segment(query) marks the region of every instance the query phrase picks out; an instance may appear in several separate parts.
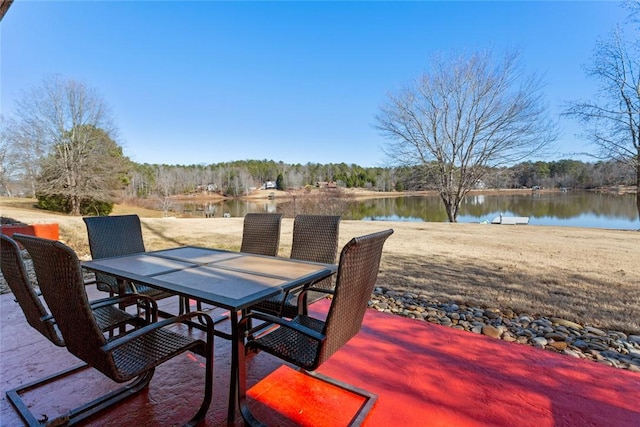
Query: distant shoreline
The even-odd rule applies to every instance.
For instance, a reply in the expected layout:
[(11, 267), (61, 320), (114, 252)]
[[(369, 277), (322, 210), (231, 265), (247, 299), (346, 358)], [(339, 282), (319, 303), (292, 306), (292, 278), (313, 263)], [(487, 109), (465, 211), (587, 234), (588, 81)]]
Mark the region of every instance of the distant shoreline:
[[(204, 201), (211, 200), (226, 200), (230, 199), (251, 200), (268, 200), (274, 198), (281, 199), (318, 197), (328, 191), (334, 191), (333, 189), (322, 189), (315, 188), (311, 189), (283, 190), (254, 190), (249, 194), (236, 197), (228, 197), (215, 193), (171, 196), (172, 200), (200, 200)], [(341, 188), (335, 191), (339, 191), (341, 196), (358, 199), (375, 198), (412, 197), (438, 196), (438, 192), (434, 190), (398, 192), (396, 191), (377, 191), (358, 188)], [(558, 193), (564, 191), (558, 188), (544, 188), (535, 190), (528, 188), (522, 189), (477, 189), (471, 190), (469, 194), (476, 195), (512, 195), (538, 193)], [(636, 188), (632, 186), (617, 186), (613, 187), (583, 190), (568, 190), (571, 191), (582, 191), (597, 192), (617, 194), (636, 194)]]

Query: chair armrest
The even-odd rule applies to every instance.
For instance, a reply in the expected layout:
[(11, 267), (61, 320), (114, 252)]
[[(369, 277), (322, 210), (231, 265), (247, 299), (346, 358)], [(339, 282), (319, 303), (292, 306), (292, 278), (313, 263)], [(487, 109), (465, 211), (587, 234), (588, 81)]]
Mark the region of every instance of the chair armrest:
[(134, 294), (126, 294), (116, 297), (109, 297), (93, 301), (91, 301), (91, 308), (94, 309), (100, 308), (105, 306), (118, 304), (122, 306), (133, 305), (138, 305), (138, 315), (140, 314), (139, 310), (140, 306), (143, 306), (145, 313), (145, 318), (148, 323), (157, 322), (158, 310), (157, 302), (152, 298), (144, 295)]
[[(240, 330), (246, 329), (244, 325), (248, 320), (249, 318), (253, 318), (284, 327), (294, 330), (313, 339), (321, 341), (326, 338), (324, 335), (312, 329), (285, 319), (265, 313), (255, 312), (251, 312), (242, 319), (240, 323)], [(248, 331), (244, 333), (248, 334)]]
[(115, 297), (108, 297), (96, 300), (91, 301), (90, 304), (92, 309), (103, 307), (108, 305), (121, 304), (125, 304), (129, 305), (136, 304), (142, 302), (149, 305), (153, 307), (157, 306), (156, 301), (149, 297), (144, 295), (134, 294), (128, 294), (124, 295)]
[[(157, 303), (151, 298), (146, 296), (129, 294), (121, 297), (109, 297), (92, 301), (90, 303), (91, 310), (121, 303), (131, 304), (137, 304), (140, 300), (144, 300), (144, 304), (151, 309), (153, 316), (153, 312), (157, 312)], [(49, 322), (56, 323), (53, 315), (50, 313), (40, 317), (40, 320), (44, 322)]]
[(95, 285), (101, 284), (105, 285), (105, 286), (110, 288), (113, 286), (109, 283), (101, 280), (93, 279), (95, 280), (90, 280), (85, 282), (85, 286), (87, 284), (97, 284)]
[(297, 301), (298, 313), (299, 315), (303, 314), (302, 310), (304, 305), (307, 292), (312, 291), (320, 293), (324, 293), (330, 295), (334, 295), (336, 291), (328, 289), (310, 287), (303, 290), (298, 294)]
[(334, 293), (335, 295), (335, 291), (334, 289), (316, 288), (312, 286), (312, 287), (307, 288), (300, 292), (303, 294), (308, 292), (311, 291), (329, 294), (333, 295)]
[(125, 335), (118, 336), (100, 348), (101, 350), (107, 352), (111, 351), (127, 343), (153, 331), (163, 328), (170, 325), (188, 320), (199, 315), (203, 319), (206, 324), (207, 330), (207, 345), (213, 345), (214, 327), (213, 321), (209, 315), (201, 311), (195, 311), (160, 321), (152, 323), (148, 325), (130, 332)]
[[(85, 287), (86, 285), (95, 284), (97, 280), (95, 279), (95, 275), (92, 279), (88, 279), (84, 280)], [(94, 272), (91, 270), (87, 269), (84, 267), (82, 267), (81, 270), (83, 274), (84, 275), (88, 274), (92, 274), (93, 276)]]

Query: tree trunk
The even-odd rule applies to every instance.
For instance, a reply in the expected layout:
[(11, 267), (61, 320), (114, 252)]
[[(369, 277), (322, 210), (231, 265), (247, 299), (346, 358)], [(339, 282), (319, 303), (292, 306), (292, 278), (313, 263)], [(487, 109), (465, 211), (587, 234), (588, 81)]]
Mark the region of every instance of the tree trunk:
[(638, 154), (636, 162), (636, 205), (638, 213), (638, 217), (640, 220), (640, 145), (638, 149)]
[(448, 218), (449, 222), (453, 223), (457, 222), (457, 209), (455, 204), (451, 202), (452, 201), (448, 199), (447, 195), (440, 193), (441, 200), (443, 201)]
[(71, 214), (75, 216), (79, 216), (81, 214), (80, 209), (80, 201), (78, 197), (76, 196), (72, 196), (71, 199)]

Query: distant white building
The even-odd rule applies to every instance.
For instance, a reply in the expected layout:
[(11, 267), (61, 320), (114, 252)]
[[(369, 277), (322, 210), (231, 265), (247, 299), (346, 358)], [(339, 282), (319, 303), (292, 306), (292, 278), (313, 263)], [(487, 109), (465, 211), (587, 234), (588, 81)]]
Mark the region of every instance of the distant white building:
[(197, 190), (201, 192), (214, 192), (218, 190), (218, 188), (217, 184), (213, 183), (208, 183), (210, 184), (202, 184), (197, 186)]
[(276, 183), (272, 181), (266, 181), (261, 188), (262, 189), (276, 189)]
[(484, 181), (480, 180), (478, 180), (475, 185), (475, 188), (478, 189), (483, 189), (487, 188), (487, 187)]

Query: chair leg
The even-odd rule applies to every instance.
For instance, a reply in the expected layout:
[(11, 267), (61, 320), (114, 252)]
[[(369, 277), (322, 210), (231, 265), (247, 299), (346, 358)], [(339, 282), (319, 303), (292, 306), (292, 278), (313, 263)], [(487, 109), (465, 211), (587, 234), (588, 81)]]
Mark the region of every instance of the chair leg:
[(190, 313), (190, 307), (188, 298), (181, 296), (179, 296), (179, 311), (178, 315), (181, 315), (185, 313)]
[[(314, 378), (362, 397), (365, 399), (364, 401), (349, 424), (349, 426), (357, 427), (362, 425), (368, 414), (375, 404), (377, 400), (377, 395), (368, 391), (317, 372), (313, 372), (300, 369), (300, 372)], [(246, 396), (246, 372), (239, 367), (239, 402), (240, 411), (246, 424), (250, 426), (264, 426), (251, 412), (248, 405), (248, 400)]]
[(363, 389), (314, 371), (313, 372), (300, 369), (301, 372), (319, 380), (343, 389), (347, 391), (360, 396), (365, 399), (363, 403), (349, 425), (352, 426), (360, 426), (364, 421), (370, 411), (376, 403), (378, 396), (373, 393)]
[[(230, 312), (227, 312), (213, 319), (213, 321), (214, 325), (222, 321), (224, 321), (229, 320), (230, 316)], [(197, 300), (196, 302), (197, 306), (197, 311), (204, 311), (201, 301)]]
[(57, 373), (8, 391), (6, 393), (7, 397), (18, 412), (27, 425), (32, 426), (67, 425), (74, 425), (117, 403), (126, 398), (135, 394), (145, 388), (149, 383), (155, 371), (152, 369), (141, 375), (131, 382), (90, 402), (76, 408), (51, 420), (45, 415), (43, 415), (44, 419), (39, 420), (33, 414), (21, 398), (20, 394), (34, 389), (89, 368), (87, 364), (83, 364)]
[[(213, 395), (214, 359), (214, 348), (213, 344), (214, 334), (212, 330), (209, 330), (210, 334), (207, 339), (207, 343), (204, 350), (204, 355), (206, 364), (205, 369), (205, 389), (202, 403), (198, 411), (183, 427), (195, 427), (201, 423), (206, 417), (206, 415), (211, 403)], [(213, 327), (213, 323), (208, 326)]]

